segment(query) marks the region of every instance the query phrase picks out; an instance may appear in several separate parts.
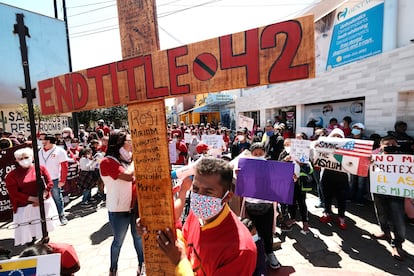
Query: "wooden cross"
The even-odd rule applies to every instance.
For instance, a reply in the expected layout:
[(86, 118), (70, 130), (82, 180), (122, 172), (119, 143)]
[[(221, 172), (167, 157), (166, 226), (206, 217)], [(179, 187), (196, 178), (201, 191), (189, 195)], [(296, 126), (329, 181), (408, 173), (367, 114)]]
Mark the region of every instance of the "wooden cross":
[(168, 227), (175, 229), (166, 125), (166, 118), (164, 102), (165, 98), (220, 91), (311, 78), (315, 77), (314, 16), (307, 16), (246, 31), (174, 48), (159, 52), (159, 43), (156, 19), (155, 0), (138, 1), (128, 0), (117, 0), (123, 56), (123, 60), (43, 80), (38, 83), (41, 107), (43, 115), (79, 111), (128, 104), (129, 125), (133, 142), (133, 155), (140, 215), (144, 224), (148, 226), (149, 234), (143, 237), (146, 270), (148, 275), (174, 275), (174, 268), (156, 245), (156, 231)]

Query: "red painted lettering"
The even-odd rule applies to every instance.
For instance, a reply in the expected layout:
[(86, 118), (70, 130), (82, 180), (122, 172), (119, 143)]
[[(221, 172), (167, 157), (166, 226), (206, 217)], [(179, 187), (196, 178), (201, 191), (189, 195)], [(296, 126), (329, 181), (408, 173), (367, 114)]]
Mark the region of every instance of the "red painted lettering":
[(147, 98), (152, 99), (150, 98), (155, 98), (167, 96), (169, 95), (169, 92), (168, 87), (164, 86), (165, 87), (158, 87), (156, 88), (154, 84), (154, 75), (152, 63), (152, 57), (151, 55), (147, 55), (145, 56), (144, 57), (145, 78), (146, 90)]
[(383, 162), (384, 158), (384, 155), (375, 155), (375, 160), (373, 161), (376, 161)]
[(95, 80), (96, 91), (97, 95), (98, 105), (101, 106), (105, 106), (105, 96), (104, 91), (103, 76), (108, 75), (109, 73), (109, 66), (107, 65), (104, 65), (89, 69), (88, 69), (86, 73), (88, 78), (94, 78)]
[(126, 71), (127, 75), (127, 79), (129, 96), (129, 100), (132, 101), (137, 100), (136, 88), (135, 79), (135, 71), (134, 73), (135, 68), (139, 67), (143, 65), (143, 56), (138, 56), (140, 57), (136, 57), (118, 62), (117, 67), (119, 71)]
[(108, 65), (110, 66), (110, 72), (112, 88), (113, 103), (115, 104), (119, 104), (120, 102), (120, 98), (118, 85), (117, 72), (116, 63), (112, 63)]
[(188, 65), (184, 65), (178, 66), (177, 63), (177, 57), (183, 56), (188, 54), (188, 46), (182, 46), (173, 49), (167, 50), (169, 73), (171, 95), (185, 94), (190, 92), (190, 85), (188, 84), (183, 85), (179, 85), (178, 76), (188, 74), (189, 70)]
[(43, 114), (55, 114), (55, 108), (53, 104), (48, 104), (49, 101), (51, 101), (51, 92), (46, 91), (50, 88), (54, 89), (53, 88), (53, 79), (45, 79), (47, 80), (39, 81), (38, 84), (39, 92), (41, 108)]
[(285, 40), (282, 51), (277, 59), (271, 67), (268, 77), (269, 83), (273, 83), (299, 79), (309, 77), (309, 68), (310, 64), (293, 65), (296, 55), (302, 39), (302, 31), (300, 22), (294, 21), (288, 21), (268, 26), (263, 31), (261, 37), (261, 49), (272, 48), (276, 46), (277, 39), (277, 35), (284, 34), (285, 36)]
[(71, 76), (71, 82), (73, 98), (73, 104), (75, 109), (79, 109), (83, 108), (86, 104), (88, 100), (88, 89), (87, 82), (83, 75), (79, 73), (73, 73)]
[(402, 162), (406, 162), (413, 163), (414, 161), (413, 155), (403, 155), (402, 158)]
[(258, 29), (254, 29), (245, 32), (245, 53), (234, 54), (232, 44), (233, 40), (232, 35), (227, 35), (219, 38), (220, 47), (221, 69), (229, 69), (241, 67), (246, 67), (246, 78), (248, 86), (257, 85), (260, 83), (259, 51), (258, 34)]
[[(62, 113), (66, 110), (73, 110), (72, 97), (70, 86), (71, 86), (70, 81), (70, 74), (66, 74), (64, 75), (65, 81), (65, 85), (63, 85), (60, 81), (59, 77), (55, 77), (54, 80), (54, 85), (56, 92), (56, 98), (57, 100), (58, 110), (61, 114)], [(66, 103), (67, 107), (65, 110), (64, 105), (63, 107), (64, 103)]]

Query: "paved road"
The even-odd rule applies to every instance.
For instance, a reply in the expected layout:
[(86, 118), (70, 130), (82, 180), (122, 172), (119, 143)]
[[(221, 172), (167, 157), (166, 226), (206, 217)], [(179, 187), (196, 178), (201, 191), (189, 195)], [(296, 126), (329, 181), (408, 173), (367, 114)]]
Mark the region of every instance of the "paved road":
[[(372, 204), (361, 207), (350, 203), (348, 205), (347, 217), (348, 229), (344, 231), (340, 230), (336, 225), (325, 225), (319, 222), (318, 218), (323, 210), (312, 207), (318, 202), (315, 196), (308, 194), (307, 203), (310, 213), (310, 224), (312, 233), (307, 235), (301, 235), (299, 225), (294, 225), (292, 232), (278, 233), (278, 237), (281, 241), (281, 246), (275, 252), (283, 267), (276, 271), (269, 271), (269, 275), (316, 275), (320, 276), (329, 275), (414, 275), (414, 226), (407, 226), (407, 239), (403, 246), (407, 253), (405, 262), (395, 261), (390, 254), (391, 247), (384, 241), (371, 240), (370, 233), (379, 231), (376, 221)], [(51, 241), (64, 242), (74, 245), (81, 262), (81, 269), (76, 275), (80, 276), (103, 275), (108, 275), (109, 263), (109, 248), (112, 240), (112, 236), (107, 216), (107, 210), (99, 204), (86, 208), (79, 206), (80, 199), (75, 199), (67, 205), (66, 210), (69, 221), (68, 226), (61, 226), (50, 234)], [(136, 275), (137, 262), (131, 239), (128, 234), (121, 252), (119, 264), (119, 275)], [(4, 224), (0, 231), (0, 247), (12, 249), (13, 255), (17, 255), (24, 247), (13, 247), (13, 231), (4, 228), (8, 226)]]

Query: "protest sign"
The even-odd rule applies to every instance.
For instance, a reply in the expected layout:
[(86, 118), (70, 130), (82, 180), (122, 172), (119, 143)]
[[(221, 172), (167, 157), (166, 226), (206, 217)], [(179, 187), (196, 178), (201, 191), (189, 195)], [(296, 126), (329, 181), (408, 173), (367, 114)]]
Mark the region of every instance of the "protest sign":
[(387, 154), (385, 155), (373, 155), (373, 161), (370, 167), (370, 191), (373, 193), (404, 197), (409, 198), (414, 198), (414, 155), (403, 155), (397, 154), (395, 155)]
[(238, 122), (239, 128), (246, 128), (250, 131), (254, 130), (253, 129), (254, 123), (254, 119), (248, 117), (240, 114), (238, 116)]
[(309, 162), (310, 152), (310, 141), (308, 140), (292, 139), (291, 142), (291, 147), (290, 156), (296, 161), (297, 161), (301, 163), (307, 163)]
[(223, 151), (224, 141), (223, 142), (223, 137), (220, 135), (212, 134), (214, 135), (202, 135), (201, 139), (203, 143), (207, 144), (209, 147), (208, 153), (216, 157), (220, 157)]
[(169, 157), (170, 163), (174, 163), (178, 160), (178, 156), (177, 152), (176, 145), (175, 143), (169, 143), (168, 145)]
[(30, 257), (21, 258), (17, 259), (12, 259), (0, 261), (0, 276), (19, 275), (29, 275), (38, 276), (42, 275), (55, 276), (60, 276), (60, 264), (61, 254), (49, 254), (47, 255), (42, 255)]
[(327, 137), (321, 137), (316, 141), (314, 143), (314, 154), (313, 161), (315, 166), (348, 173), (361, 176), (368, 176), (368, 171), (370, 163), (371, 154), (372, 154), (373, 141), (367, 140)]
[(309, 138), (313, 136), (314, 134), (314, 128), (310, 127), (297, 127), (296, 129), (296, 133), (305, 133)]
[(282, 162), (266, 160), (262, 160), (247, 158), (239, 158), (238, 165), (240, 169), (237, 176), (236, 190), (235, 193), (240, 196), (249, 197), (273, 201), (288, 204), (292, 204), (293, 200), (294, 184), (293, 180), (294, 168), (294, 164), (290, 162)]

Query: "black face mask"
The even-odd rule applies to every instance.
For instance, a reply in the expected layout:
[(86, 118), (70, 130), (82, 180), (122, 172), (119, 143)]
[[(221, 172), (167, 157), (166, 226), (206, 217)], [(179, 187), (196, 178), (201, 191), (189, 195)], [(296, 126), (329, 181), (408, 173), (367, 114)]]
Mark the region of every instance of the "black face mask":
[(400, 148), (399, 146), (388, 146), (384, 147), (384, 152), (392, 154), (395, 153), (401, 153)]

